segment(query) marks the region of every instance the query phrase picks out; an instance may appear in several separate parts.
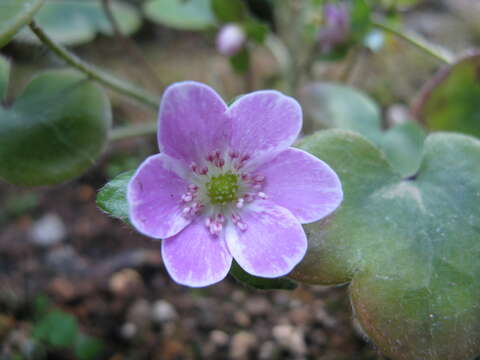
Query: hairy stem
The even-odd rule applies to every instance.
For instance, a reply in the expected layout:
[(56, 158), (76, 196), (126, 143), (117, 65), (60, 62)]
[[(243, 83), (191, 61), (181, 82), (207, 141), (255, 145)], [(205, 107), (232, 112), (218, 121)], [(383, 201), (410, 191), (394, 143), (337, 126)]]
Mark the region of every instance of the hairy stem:
[(37, 26), (35, 22), (31, 22), (30, 27), (31, 29), (43, 44), (46, 46), (59, 57), (63, 59), (66, 63), (84, 73), (94, 80), (120, 93), (136, 100), (157, 110), (159, 102), (159, 97), (151, 94), (140, 88), (124, 80), (115, 77), (85, 62), (62, 46), (54, 42), (41, 28)]
[(116, 128), (111, 131), (110, 136), (110, 141), (115, 141), (120, 140), (131, 137), (147, 135), (156, 133), (157, 129), (157, 123), (152, 121), (147, 123), (135, 125), (128, 125)]
[(430, 44), (426, 41), (420, 38), (416, 35), (406, 33), (398, 29), (396, 29), (384, 23), (374, 21), (372, 25), (384, 31), (395, 35), (411, 44), (425, 53), (431, 56), (444, 63), (449, 64), (453, 62), (453, 56), (446, 51), (446, 50), (434, 45)]

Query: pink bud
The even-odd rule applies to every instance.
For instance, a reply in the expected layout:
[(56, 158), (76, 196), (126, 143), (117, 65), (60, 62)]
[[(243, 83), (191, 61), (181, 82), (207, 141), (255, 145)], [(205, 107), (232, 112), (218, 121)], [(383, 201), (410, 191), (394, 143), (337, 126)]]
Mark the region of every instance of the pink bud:
[(217, 35), (216, 42), (217, 49), (220, 54), (227, 56), (232, 56), (238, 53), (242, 48), (246, 40), (246, 35), (243, 29), (238, 25), (231, 23), (223, 26), (220, 30)]

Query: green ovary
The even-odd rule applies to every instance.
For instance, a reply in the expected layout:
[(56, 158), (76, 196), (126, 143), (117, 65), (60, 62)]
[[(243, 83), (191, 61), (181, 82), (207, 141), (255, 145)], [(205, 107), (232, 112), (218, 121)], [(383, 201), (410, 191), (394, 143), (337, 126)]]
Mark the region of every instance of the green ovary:
[(206, 185), (208, 195), (210, 200), (212, 204), (226, 204), (237, 200), (237, 193), (239, 188), (238, 183), (238, 179), (237, 175), (230, 173), (224, 174), (212, 177), (210, 181)]

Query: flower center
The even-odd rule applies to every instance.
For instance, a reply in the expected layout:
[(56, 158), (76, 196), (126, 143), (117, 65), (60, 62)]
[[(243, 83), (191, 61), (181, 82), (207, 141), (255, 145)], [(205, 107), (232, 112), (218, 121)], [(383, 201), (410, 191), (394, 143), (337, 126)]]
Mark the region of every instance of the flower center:
[(206, 185), (207, 193), (211, 203), (214, 204), (226, 204), (237, 200), (238, 195), (237, 195), (239, 187), (238, 180), (238, 176), (230, 172), (224, 174), (213, 176), (210, 180)]

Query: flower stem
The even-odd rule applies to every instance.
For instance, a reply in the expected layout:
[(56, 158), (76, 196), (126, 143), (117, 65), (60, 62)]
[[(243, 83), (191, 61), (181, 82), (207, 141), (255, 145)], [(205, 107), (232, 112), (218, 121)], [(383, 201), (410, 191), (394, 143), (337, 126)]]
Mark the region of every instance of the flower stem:
[(157, 123), (152, 121), (147, 123), (135, 125), (129, 125), (118, 127), (112, 130), (110, 134), (110, 141), (115, 141), (120, 140), (131, 137), (147, 135), (156, 133), (157, 129)]
[(384, 31), (388, 32), (397, 36), (429, 55), (444, 63), (449, 64), (453, 62), (453, 56), (444, 49), (442, 49), (437, 46), (430, 44), (426, 41), (413, 34), (408, 34), (392, 27), (384, 23), (373, 21), (372, 25)]
[(54, 42), (41, 28), (37, 26), (35, 22), (31, 22), (30, 28), (44, 45), (45, 45), (53, 52), (71, 66), (79, 70), (87, 75), (92, 79), (122, 94), (132, 98), (157, 110), (159, 102), (159, 97), (151, 94), (140, 88), (124, 80), (115, 77), (85, 62), (62, 46)]

